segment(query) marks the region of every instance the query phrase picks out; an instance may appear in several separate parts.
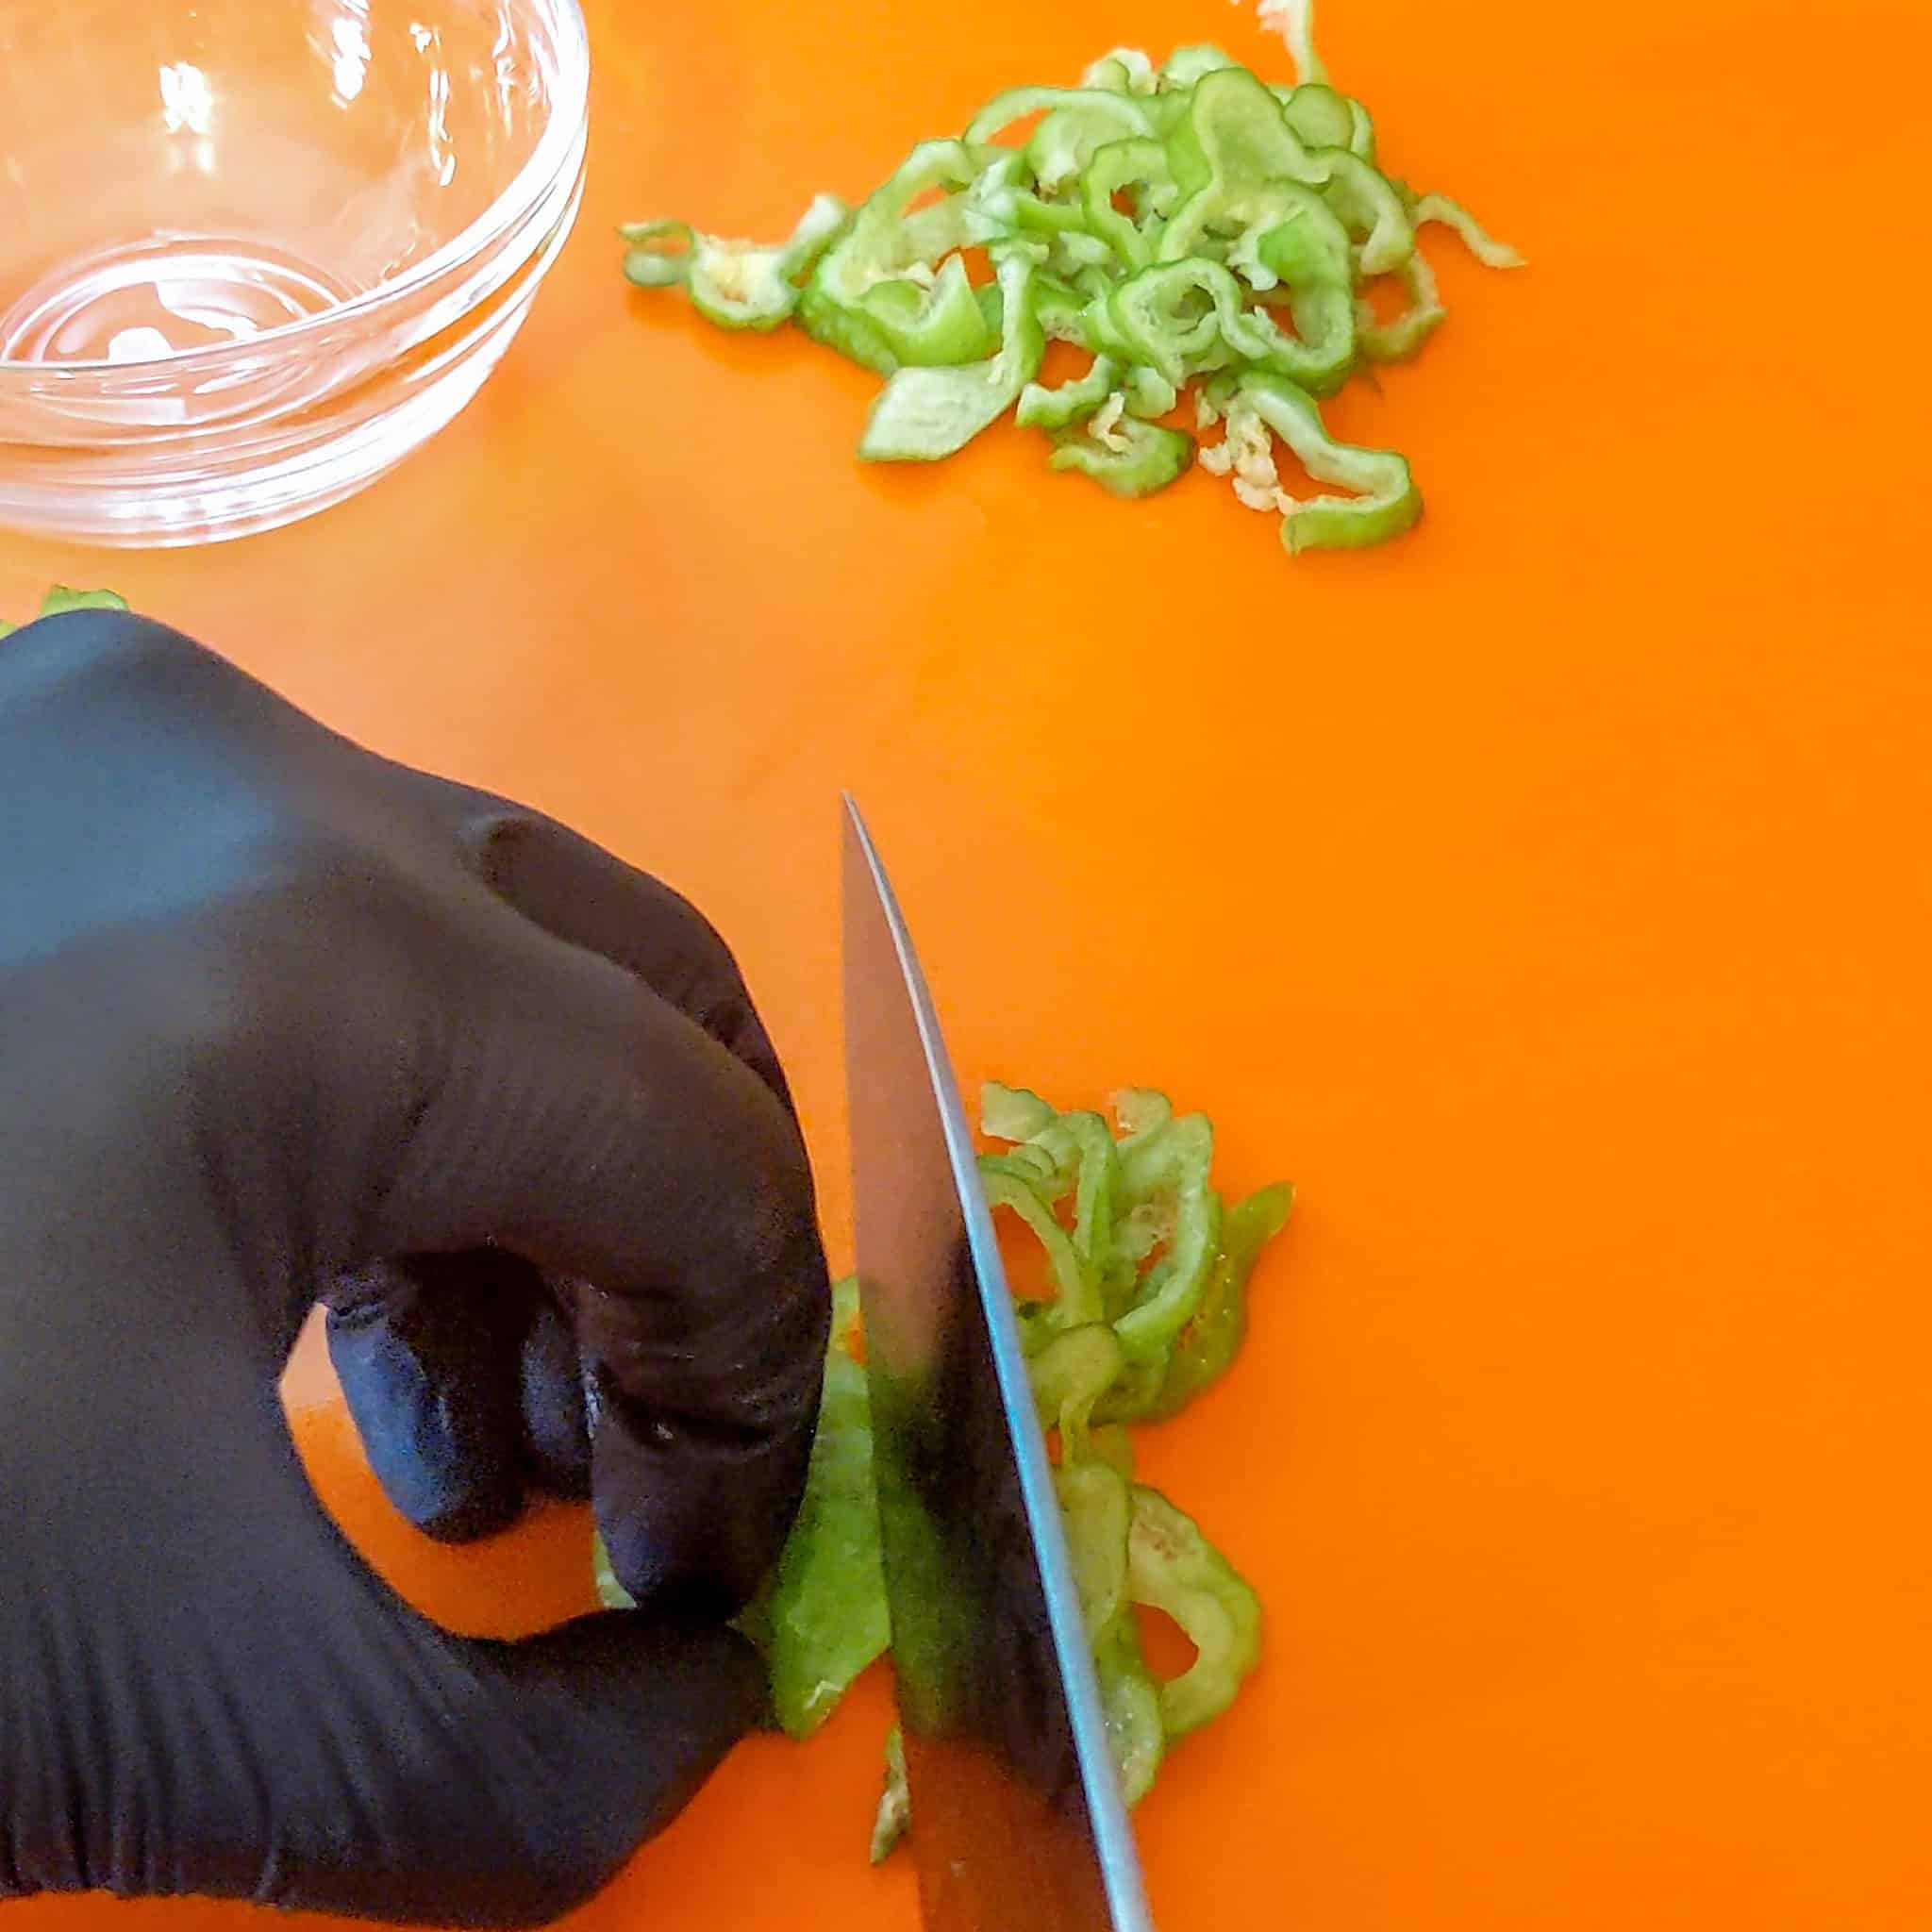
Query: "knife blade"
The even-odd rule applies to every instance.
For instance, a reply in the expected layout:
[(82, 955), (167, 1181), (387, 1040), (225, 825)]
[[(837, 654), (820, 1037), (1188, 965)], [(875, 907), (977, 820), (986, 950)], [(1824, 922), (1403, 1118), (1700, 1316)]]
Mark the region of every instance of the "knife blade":
[(972, 1139), (932, 1001), (891, 887), (856, 804), (845, 799), (843, 851), (844, 1008), (858, 1274), (874, 1424), (882, 1541), (923, 1924), (929, 1932), (1153, 1932), (1137, 1853), (1108, 1747), (1102, 1707), (1047, 1456)]

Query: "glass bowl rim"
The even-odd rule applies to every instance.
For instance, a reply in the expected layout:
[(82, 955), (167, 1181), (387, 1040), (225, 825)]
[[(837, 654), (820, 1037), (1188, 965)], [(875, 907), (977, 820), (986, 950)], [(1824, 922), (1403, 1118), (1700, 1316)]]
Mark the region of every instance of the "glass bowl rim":
[(581, 136), (587, 115), (590, 58), (588, 33), (579, 0), (505, 0), (506, 7), (542, 20), (553, 29), (558, 48), (558, 87), (537, 145), (505, 189), (461, 230), (400, 275), (331, 307), (236, 341), (120, 361), (97, 358), (56, 363), (0, 360), (0, 388), (30, 389), (55, 378), (63, 383), (106, 377), (133, 378), (163, 370), (193, 376), (286, 347), (298, 350), (310, 339), (339, 330), (343, 323), (406, 304), (428, 286), (479, 259), (515, 231), (548, 196)]

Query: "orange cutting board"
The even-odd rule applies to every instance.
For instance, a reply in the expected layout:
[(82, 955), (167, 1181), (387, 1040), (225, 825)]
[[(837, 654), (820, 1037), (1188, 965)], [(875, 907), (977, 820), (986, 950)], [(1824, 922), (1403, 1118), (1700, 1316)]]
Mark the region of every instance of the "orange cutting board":
[[(0, 594), (18, 616), (50, 579), (116, 585), (375, 747), (536, 802), (690, 891), (733, 940), (796, 1079), (837, 1263), (849, 1256), (836, 949), (836, 789), (858, 792), (894, 872), (967, 1082), (999, 1073), (1076, 1105), (1145, 1082), (1214, 1113), (1229, 1189), (1292, 1176), (1297, 1215), (1257, 1280), (1253, 1341), (1234, 1381), (1146, 1443), (1145, 1463), (1252, 1576), (1270, 1608), (1265, 1665), (1232, 1715), (1177, 1750), (1138, 1821), (1164, 1932), (1902, 1932), (1932, 1922), (1932, 1575), (1924, 1530), (1932, 931), (1924, 842), (1932, 792), (1923, 231), (1932, 19), (1920, 0), (1640, 0), (1579, 10), (1535, 1), (1329, 0), (1320, 32), (1335, 78), (1372, 105), (1392, 171), (1467, 198), (1533, 265), (1490, 275), (1432, 234), (1451, 319), (1421, 358), (1333, 405), (1341, 432), (1408, 453), (1429, 508), (1413, 537), (1368, 554), (1285, 558), (1273, 528), (1206, 475), (1139, 506), (1044, 472), (1039, 440), (1003, 428), (940, 469), (885, 474), (852, 457), (873, 380), (797, 338), (725, 339), (619, 279), (616, 221), (675, 212), (725, 231), (781, 233), (814, 189), (857, 194), (1006, 84), (1070, 78), (1109, 45), (1211, 40), (1285, 77), (1286, 56), (1222, 0), (991, 0), (935, 10), (866, 0), (595, 1), (592, 171), (580, 225), (508, 363), (454, 429), (358, 501), (282, 534), (199, 553), (119, 558), (0, 542)], [(910, 1871), (864, 1861), (886, 1694), (874, 1677), (809, 1747), (747, 1742), (685, 1817), (574, 1924), (582, 1928), (912, 1928)], [(372, 1496), (339, 1409), (318, 1407), (301, 1431), (326, 1497), (393, 1575), (453, 1622), (506, 1629), (581, 1606), (582, 1517), (553, 1510), (491, 1550), (430, 1552)], [(77, 1902), (0, 1912), (0, 1932), (267, 1924), (246, 1908)]]

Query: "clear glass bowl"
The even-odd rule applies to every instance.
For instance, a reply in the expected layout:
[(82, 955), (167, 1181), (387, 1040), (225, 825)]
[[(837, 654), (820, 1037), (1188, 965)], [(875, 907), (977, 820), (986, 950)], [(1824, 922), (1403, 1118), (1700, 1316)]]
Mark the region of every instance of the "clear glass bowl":
[(97, 543), (167, 546), (268, 529), (336, 503), (379, 475), (450, 420), (476, 391), (511, 340), (574, 218), (583, 186), (589, 54), (577, 0), (0, 0), (0, 524)]

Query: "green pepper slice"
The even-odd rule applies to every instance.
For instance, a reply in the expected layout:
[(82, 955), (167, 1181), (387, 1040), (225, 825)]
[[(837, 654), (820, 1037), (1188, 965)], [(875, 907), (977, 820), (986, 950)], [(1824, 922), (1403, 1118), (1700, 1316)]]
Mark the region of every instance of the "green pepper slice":
[(1134, 1601), (1170, 1615), (1194, 1645), (1197, 1655), (1188, 1671), (1159, 1686), (1158, 1700), (1164, 1731), (1170, 1741), (1200, 1726), (1225, 1709), (1259, 1657), (1261, 1611), (1254, 1591), (1204, 1535), (1195, 1521), (1157, 1491), (1138, 1484), (1132, 1491), (1132, 1513), (1128, 1542), (1129, 1591)]
[(1049, 469), (1077, 471), (1114, 494), (1129, 498), (1148, 495), (1173, 484), (1192, 463), (1193, 440), (1183, 431), (1124, 414), (1108, 426), (1104, 440), (1087, 434), (1059, 439), (1048, 459)]
[(1314, 547), (1355, 547), (1378, 541), (1411, 527), (1423, 511), (1406, 459), (1394, 452), (1371, 450), (1340, 442), (1328, 435), (1313, 399), (1282, 377), (1250, 374), (1240, 378), (1238, 400), (1250, 406), (1272, 431), (1282, 438), (1312, 477), (1360, 492), (1355, 497), (1319, 496), (1296, 505), (1283, 514), (1282, 541), (1291, 555)]
[(1157, 1396), (1135, 1420), (1152, 1421), (1173, 1418), (1227, 1372), (1245, 1336), (1247, 1324), (1247, 1284), (1263, 1247), (1284, 1227), (1292, 1204), (1292, 1189), (1276, 1183), (1245, 1198), (1224, 1215), (1220, 1248), (1196, 1314), (1175, 1343)]
[(1038, 372), (1043, 350), (1043, 335), (1031, 305), (1032, 261), (1014, 254), (1001, 262), (996, 271), (1003, 296), (1003, 330), (1000, 352), (984, 361), (954, 367), (897, 369), (874, 404), (859, 444), (860, 458), (874, 461), (936, 460), (956, 453), (1005, 412)]

